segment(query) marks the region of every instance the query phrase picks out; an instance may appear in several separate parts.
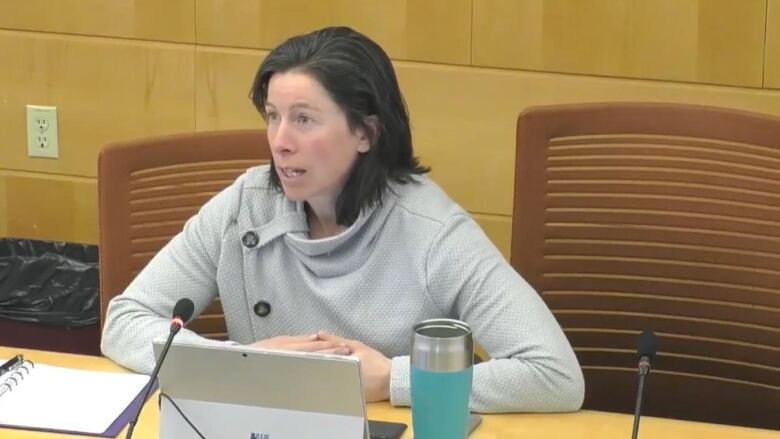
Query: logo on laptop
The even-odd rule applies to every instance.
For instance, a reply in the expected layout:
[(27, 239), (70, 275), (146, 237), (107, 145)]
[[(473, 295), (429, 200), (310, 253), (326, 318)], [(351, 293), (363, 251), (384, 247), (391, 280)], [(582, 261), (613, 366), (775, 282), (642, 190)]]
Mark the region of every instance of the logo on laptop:
[(262, 433), (252, 432), (250, 435), (250, 439), (270, 439), (270, 435), (266, 433)]

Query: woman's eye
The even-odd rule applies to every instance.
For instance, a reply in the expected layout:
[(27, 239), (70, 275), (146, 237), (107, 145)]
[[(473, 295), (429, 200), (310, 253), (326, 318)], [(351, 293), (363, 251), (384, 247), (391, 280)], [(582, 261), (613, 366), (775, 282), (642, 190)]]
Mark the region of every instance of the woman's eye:
[(301, 124), (306, 124), (310, 122), (311, 122), (311, 118), (305, 115), (298, 115), (297, 118), (297, 122)]
[(277, 121), (279, 117), (278, 114), (278, 113), (270, 111), (272, 112), (266, 112), (266, 117), (269, 122), (272, 121)]

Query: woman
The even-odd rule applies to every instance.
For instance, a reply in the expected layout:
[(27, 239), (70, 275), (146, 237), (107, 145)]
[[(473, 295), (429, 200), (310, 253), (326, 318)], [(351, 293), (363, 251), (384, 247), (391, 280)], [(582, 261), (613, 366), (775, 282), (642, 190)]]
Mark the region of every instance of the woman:
[(177, 337), (205, 344), (230, 343), (251, 344), (262, 347), (358, 355), (368, 401), (389, 400), (396, 405), (409, 405), (409, 343), (412, 324), (428, 318), (449, 317), (466, 321), (493, 360), (475, 366), (471, 409), (479, 412), (578, 410), (583, 398), (583, 379), (577, 360), (560, 327), (537, 294), (507, 263), (466, 212), (424, 175), (427, 171), (413, 155), (408, 115), (390, 60), (377, 44), (351, 28), (328, 28), (288, 40), (272, 51), (260, 66), (250, 96), (265, 121), (273, 159), (271, 165), (251, 169), (207, 203), (185, 226), (183, 231), (164, 247), (121, 295), (110, 302), (102, 343), (103, 353), (122, 365), (148, 373), (154, 364), (151, 339), (167, 335), (168, 318), (176, 301), (185, 296), (194, 301), (197, 315), (219, 294), (223, 305), (230, 342), (211, 341), (184, 329)]

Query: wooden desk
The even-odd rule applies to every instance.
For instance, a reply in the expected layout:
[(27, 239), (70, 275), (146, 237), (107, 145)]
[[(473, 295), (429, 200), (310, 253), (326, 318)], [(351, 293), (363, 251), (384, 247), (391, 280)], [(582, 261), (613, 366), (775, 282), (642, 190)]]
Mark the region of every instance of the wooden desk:
[[(576, 413), (562, 414), (526, 414), (486, 415), (482, 424), (470, 437), (474, 439), (515, 439), (528, 438), (605, 439), (630, 437), (633, 416), (591, 411), (581, 411)], [(710, 439), (780, 439), (780, 432), (647, 417), (642, 419), (639, 436), (643, 439), (687, 439), (691, 438)], [(68, 367), (108, 371), (122, 371), (121, 367), (106, 358), (0, 347), (0, 358), (9, 358), (19, 352), (36, 362)], [(409, 409), (391, 407), (387, 402), (368, 405), (369, 419), (403, 422), (410, 426), (402, 439), (412, 439)], [(156, 402), (157, 397), (152, 397), (143, 410), (134, 434), (139, 439), (154, 438), (158, 437), (159, 413)], [(63, 439), (83, 437), (17, 430), (0, 429), (0, 438), (29, 439)], [(124, 430), (120, 437), (124, 437)]]

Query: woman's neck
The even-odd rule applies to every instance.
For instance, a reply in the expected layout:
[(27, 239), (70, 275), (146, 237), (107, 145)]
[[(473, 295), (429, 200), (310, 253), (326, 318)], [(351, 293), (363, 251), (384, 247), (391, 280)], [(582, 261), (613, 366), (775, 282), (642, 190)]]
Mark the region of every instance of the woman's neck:
[(309, 235), (311, 239), (320, 239), (338, 235), (346, 228), (338, 224), (336, 216), (335, 207), (330, 209), (317, 209), (307, 202), (306, 207), (306, 211), (309, 228)]

